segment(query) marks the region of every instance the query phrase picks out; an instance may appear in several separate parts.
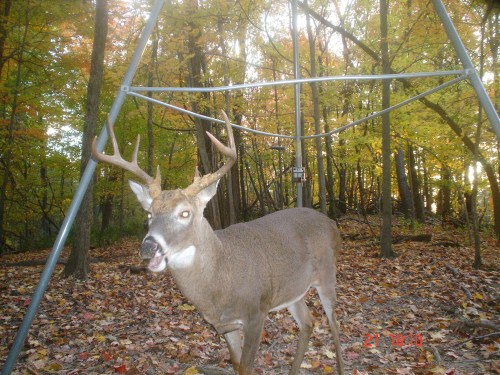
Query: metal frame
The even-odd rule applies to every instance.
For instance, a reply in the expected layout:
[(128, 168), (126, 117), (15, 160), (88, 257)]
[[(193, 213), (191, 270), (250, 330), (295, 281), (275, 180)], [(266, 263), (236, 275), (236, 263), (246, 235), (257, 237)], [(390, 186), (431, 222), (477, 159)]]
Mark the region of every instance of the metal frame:
[[(294, 51), (294, 79), (290, 80), (208, 88), (181, 88), (169, 87), (159, 88), (130, 86), (165, 0), (155, 0), (149, 19), (139, 39), (138, 44), (109, 113), (112, 122), (114, 123), (127, 95), (143, 99), (187, 114), (219, 123), (223, 121), (198, 114), (160, 101), (141, 94), (142, 91), (149, 92), (214, 92), (276, 85), (293, 84), (295, 103), (295, 136), (283, 135), (258, 131), (232, 124), (236, 128), (260, 135), (294, 139), (296, 144), (295, 157), (295, 171), (303, 169), (301, 142), (305, 139), (330, 136), (373, 118), (398, 108), (468, 78), (471, 82), (480, 102), (486, 113), (496, 135), (500, 140), (500, 120), (475, 68), (441, 0), (431, 0), (462, 63), (464, 70), (399, 74), (310, 78), (300, 79), (299, 54), (297, 35), (297, 0), (292, 0), (292, 32)], [(432, 89), (378, 112), (327, 133), (305, 136), (301, 135), (300, 93), (301, 85), (310, 82), (349, 80), (364, 80), (433, 77), (437, 76), (458, 76), (453, 79)], [(23, 320), (0, 375), (10, 374), (16, 362), (47, 286), (85, 193), (96, 168), (96, 162), (92, 158), (88, 163), (62, 225), (39, 281)], [(107, 126), (103, 126), (97, 142), (97, 151), (102, 151), (108, 138)], [(302, 183), (297, 181), (297, 202), (302, 205)]]

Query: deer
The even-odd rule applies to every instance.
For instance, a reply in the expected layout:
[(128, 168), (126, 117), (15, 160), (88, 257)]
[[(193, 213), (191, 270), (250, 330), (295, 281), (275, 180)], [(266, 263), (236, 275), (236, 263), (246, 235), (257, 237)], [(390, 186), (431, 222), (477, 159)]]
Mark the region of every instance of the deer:
[(192, 184), (183, 189), (162, 190), (159, 165), (154, 178), (139, 167), (137, 161), (140, 139), (138, 135), (131, 162), (124, 160), (120, 154), (111, 121), (108, 117), (107, 125), (114, 151), (112, 156), (96, 151), (96, 139), (92, 140), (92, 153), (95, 159), (124, 169), (142, 180), (143, 184), (129, 180), (129, 186), (148, 215), (148, 231), (140, 246), (140, 257), (148, 262), (148, 269), (153, 272), (160, 272), (168, 268), (179, 289), (197, 309), (203, 317), (228, 344), (230, 359), (236, 375), (251, 375), (265, 322), (268, 313), (287, 308), (299, 327), (298, 344), (289, 374), (298, 374), (313, 330), (313, 319), (304, 298), (311, 286), (316, 289), (328, 320), (335, 348), (338, 374), (345, 374), (335, 308), (336, 300), (336, 262), (341, 246), (340, 234), (335, 222), (325, 215), (310, 208), (287, 208), (248, 222), (237, 223), (220, 230), (213, 230), (203, 213), (207, 204), (216, 193), (219, 181), (235, 163), (237, 156), (232, 126), (226, 114), (222, 112), (227, 129), (228, 145), (225, 145), (209, 132), (207, 134), (214, 146), (227, 160), (217, 171), (201, 176), (197, 170)]

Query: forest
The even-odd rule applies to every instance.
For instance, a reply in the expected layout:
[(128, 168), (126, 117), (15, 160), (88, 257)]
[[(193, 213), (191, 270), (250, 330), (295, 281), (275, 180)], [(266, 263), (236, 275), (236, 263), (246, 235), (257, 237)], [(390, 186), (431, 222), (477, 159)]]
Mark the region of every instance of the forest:
[[(92, 1), (69, 1), (47, 4), (42, 1), (5, 1), (0, 48), (1, 103), (0, 238), (2, 253), (35, 249), (52, 245), (79, 181), (83, 134), (89, 126), (87, 144), (104, 122), (148, 14), (150, 1), (107, 1), (102, 78), (97, 113), (91, 118), (86, 111), (87, 88), (89, 83), (96, 11)], [(459, 227), (470, 228), (474, 209), (481, 232), (500, 235), (500, 202), (498, 156), (498, 141), (485, 115), (480, 116), (475, 92), (466, 80), (391, 112), (392, 203), (394, 212), (403, 215), (412, 226), (431, 218)], [(226, 7), (223, 2), (167, 2), (134, 79), (133, 86), (213, 87), (293, 79), (293, 55), (288, 2), (239, 2)], [(380, 213), (382, 162), (381, 122), (379, 117), (324, 138), (303, 140), (304, 205), (315, 207), (335, 218), (352, 212), (361, 215)], [(379, 8), (376, 3), (356, 1), (300, 4), (299, 37), (300, 75), (309, 77), (382, 74), (380, 46)], [(159, 166), (164, 176), (163, 189), (184, 187), (191, 181), (196, 164), (203, 173), (211, 171), (220, 157), (211, 150), (200, 129), (211, 130), (214, 124), (128, 96), (117, 120), (117, 137), (123, 154), (128, 157), (137, 133), (143, 136), (138, 162), (149, 172)], [(295, 205), (295, 187), (290, 174), (295, 161), (294, 139), (259, 136), (236, 130), (239, 163), (233, 168), (232, 179), (221, 186), (216, 207), (209, 207), (207, 214), (215, 229)], [(461, 65), (429, 0), (389, 3), (388, 30), (389, 73), (461, 70)], [(295, 135), (293, 85), (278, 85), (231, 91), (194, 93), (176, 92), (146, 94), (173, 105), (215, 118), (224, 108), (234, 123), (253, 129), (289, 136)], [(323, 134), (382, 109), (382, 80), (351, 80), (301, 84), (301, 123), (304, 135)], [(494, 2), (464, 1), (445, 4), (494, 104), (498, 106), (498, 9)], [(92, 196), (92, 244), (141, 233), (144, 216), (129, 191), (123, 171), (99, 164)], [(395, 104), (447, 81), (447, 76), (392, 80), (390, 103)], [(214, 126), (217, 137), (224, 130)]]
[[(499, 370), (498, 313), (493, 310), (498, 299), (498, 245), (500, 241), (500, 143), (469, 79), (453, 81), (464, 69), (430, 0), (298, 0), (297, 55), (294, 53), (291, 1), (166, 0), (133, 79), (134, 95), (127, 95), (114, 124), (118, 146), (125, 159), (131, 160), (137, 135), (142, 136), (137, 163), (151, 176), (159, 167), (164, 191), (187, 187), (198, 170), (205, 175), (219, 168), (225, 158), (212, 146), (206, 130), (226, 144), (225, 128), (206, 118), (220, 118), (223, 109), (233, 124), (237, 159), (204, 213), (214, 230), (299, 205), (322, 212), (338, 222), (344, 243), (339, 273), (341, 325), (349, 339), (346, 364), (353, 374), (389, 373), (416, 374), (494, 373)], [(106, 124), (154, 0), (0, 0), (0, 268), (2, 300), (0, 354), (3, 358), (34, 287), (38, 271), (61, 228), (91, 154), (91, 142)], [(207, 344), (208, 331), (193, 320), (193, 307), (176, 290), (160, 291), (154, 286), (158, 279), (147, 273), (136, 258), (139, 241), (146, 233), (147, 215), (128, 186), (131, 173), (99, 162), (69, 236), (60, 267), (61, 274), (75, 279), (59, 278), (41, 305), (47, 312), (35, 326), (19, 373), (207, 373), (194, 366), (210, 357), (218, 368), (230, 360), (218, 342)], [(494, 0), (443, 0), (444, 5), (497, 112), (500, 105), (499, 55), (499, 4)], [(133, 314), (144, 314), (150, 297), (166, 294), (173, 305), (153, 306), (156, 331), (180, 332), (186, 339), (148, 342), (154, 328), (141, 328), (133, 333), (151, 344), (149, 358), (125, 335), (128, 311), (116, 307), (124, 300), (138, 302)], [(376, 366), (361, 360), (376, 337), (388, 340), (412, 325), (432, 345), (393, 357), (388, 348), (372, 349), (367, 356), (380, 361)], [(258, 361), (258, 372), (270, 365), (280, 374), (292, 354), (276, 340), (297, 334), (274, 325), (287, 319), (278, 313), (266, 329), (262, 344), (280, 349), (280, 358), (272, 359), (267, 351)], [(305, 373), (333, 374), (335, 354), (317, 349), (325, 339), (321, 330), (306, 357)], [(292, 174), (296, 161), (296, 87), (300, 98), (300, 155), (304, 168), (301, 203)], [(53, 301), (77, 318), (55, 333), (49, 323), (63, 318), (50, 306)], [(441, 85), (447, 86), (379, 117), (374, 114)], [(266, 84), (294, 79), (298, 70), (300, 78), (352, 77), (294, 84)], [(382, 330), (375, 313), (392, 310), (395, 318)], [(370, 321), (364, 327), (347, 299), (351, 296)], [(414, 268), (420, 282), (415, 299), (409, 297), (414, 286), (407, 278)], [(159, 364), (159, 345), (179, 361)], [(173, 320), (166, 329), (155, 315), (164, 308)], [(443, 322), (429, 326), (407, 323), (438, 316)], [(366, 291), (367, 273), (383, 273), (380, 279), (369, 278), (374, 289)], [(106, 330), (113, 320), (123, 319), (117, 333)], [(408, 78), (405, 73), (456, 72)], [(458, 301), (454, 311), (446, 309), (445, 297)], [(171, 91), (146, 91), (140, 87), (169, 87)], [(376, 79), (379, 74), (403, 74), (394, 79)], [(399, 300), (391, 300), (386, 293), (392, 286)], [(74, 359), (82, 363), (79, 370), (69, 371)], [(135, 289), (127, 290), (123, 277), (129, 278)], [(107, 295), (112, 307), (99, 298), (96, 294)], [(458, 373), (450, 363), (462, 360)], [(182, 89), (190, 87), (204, 88), (197, 93)], [(161, 101), (161, 106), (140, 97)], [(110, 141), (104, 152), (113, 153)], [(217, 87), (243, 87), (218, 91)], [(383, 259), (396, 258), (392, 266)], [(395, 364), (386, 372), (391, 357)], [(187, 350), (195, 341), (196, 351)], [(426, 298), (434, 308), (426, 309)], [(398, 311), (404, 304), (410, 311)]]

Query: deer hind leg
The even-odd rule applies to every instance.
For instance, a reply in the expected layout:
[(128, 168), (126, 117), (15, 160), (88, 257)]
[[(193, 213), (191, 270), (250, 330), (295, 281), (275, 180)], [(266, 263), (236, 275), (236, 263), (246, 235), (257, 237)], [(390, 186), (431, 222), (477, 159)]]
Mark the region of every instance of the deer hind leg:
[(238, 373), (242, 354), (241, 343), (241, 333), (239, 329), (224, 334), (230, 352), (230, 356), (231, 362), (236, 373)]
[(251, 375), (253, 368), (256, 354), (261, 340), (266, 314), (261, 313), (257, 313), (251, 317), (243, 326), (243, 345), (238, 375)]
[(290, 312), (297, 323), (299, 328), (299, 341), (297, 350), (295, 355), (290, 373), (292, 375), (298, 374), (303, 358), (308, 346), (309, 340), (313, 330), (313, 319), (307, 306), (303, 298), (288, 307), (289, 312)]
[(341, 351), (341, 347), (339, 333), (339, 327), (337, 321), (335, 309), (336, 299), (335, 280), (332, 282), (330, 281), (327, 286), (320, 286), (316, 287), (324, 310), (327, 316), (331, 330), (335, 347), (336, 356), (337, 370), (340, 375), (344, 375), (344, 365)]

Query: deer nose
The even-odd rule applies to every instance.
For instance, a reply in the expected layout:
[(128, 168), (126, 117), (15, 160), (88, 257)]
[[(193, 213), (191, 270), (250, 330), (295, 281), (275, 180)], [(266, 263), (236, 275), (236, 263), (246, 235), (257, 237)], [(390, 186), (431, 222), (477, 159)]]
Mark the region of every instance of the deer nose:
[(150, 259), (154, 257), (156, 253), (160, 248), (160, 246), (152, 236), (147, 236), (143, 241), (140, 248), (140, 254), (141, 258), (146, 259)]

